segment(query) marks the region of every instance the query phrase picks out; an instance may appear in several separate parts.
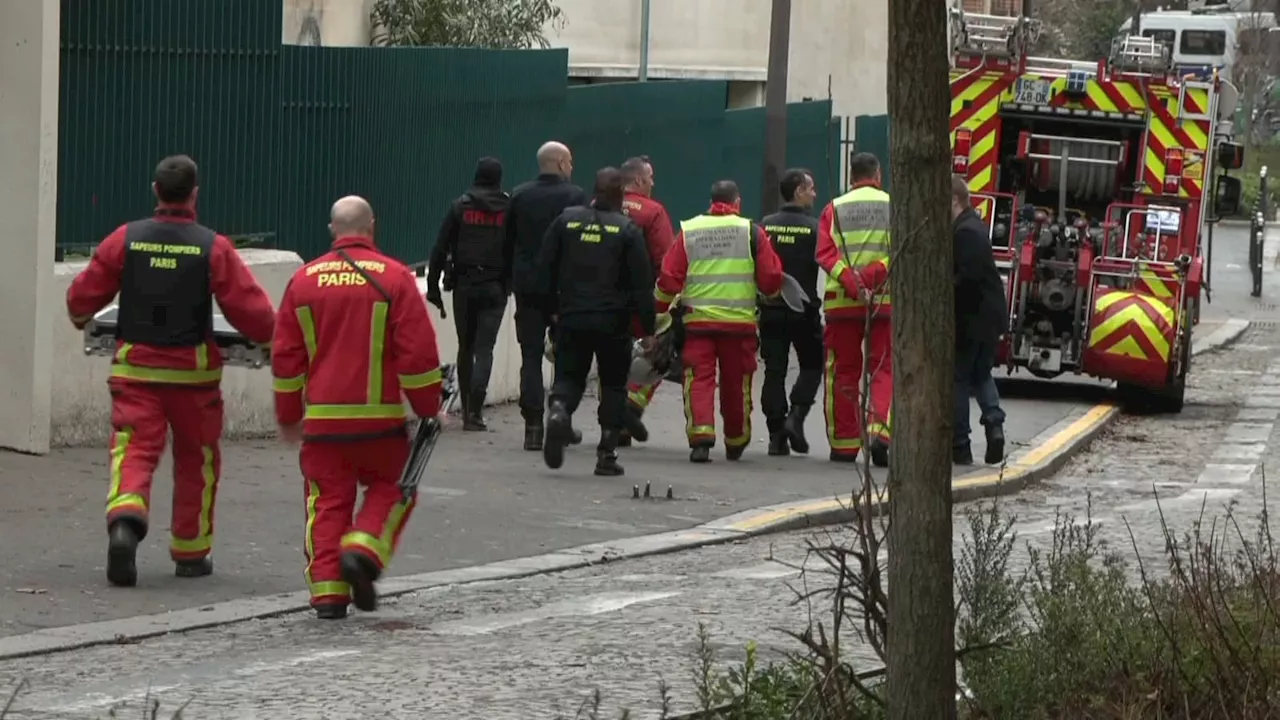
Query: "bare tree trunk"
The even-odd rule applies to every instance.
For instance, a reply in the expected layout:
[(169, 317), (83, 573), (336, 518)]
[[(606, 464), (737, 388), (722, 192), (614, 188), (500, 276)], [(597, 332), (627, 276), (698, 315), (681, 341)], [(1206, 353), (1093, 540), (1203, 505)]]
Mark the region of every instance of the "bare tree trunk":
[(950, 185), (948, 42), (944, 4), (934, 0), (889, 0), (888, 99), (894, 254), (890, 277), (892, 302), (894, 390), (888, 570), (889, 605), (887, 675), (889, 720), (949, 720), (956, 715), (955, 686), (951, 477), (954, 339), (952, 233), (949, 209)]

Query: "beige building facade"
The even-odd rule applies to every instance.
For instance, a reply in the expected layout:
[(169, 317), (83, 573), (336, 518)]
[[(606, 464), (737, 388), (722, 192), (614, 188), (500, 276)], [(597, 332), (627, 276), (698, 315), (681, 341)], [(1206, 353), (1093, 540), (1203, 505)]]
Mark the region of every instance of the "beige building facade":
[[(763, 104), (769, 45), (771, 0), (558, 0), (567, 22), (558, 32), (550, 28), (547, 36), (552, 45), (569, 49), (569, 76), (580, 83), (638, 79), (643, 54), (641, 39), (644, 8), (649, 14), (648, 79), (653, 80), (678, 79), (709, 79), (730, 81), (730, 107), (747, 107)], [(792, 0), (788, 100), (826, 99), (829, 83), (836, 115), (884, 114), (886, 106), (887, 0)], [(345, 46), (368, 44), (371, 0), (284, 0), (284, 42), (294, 44)]]

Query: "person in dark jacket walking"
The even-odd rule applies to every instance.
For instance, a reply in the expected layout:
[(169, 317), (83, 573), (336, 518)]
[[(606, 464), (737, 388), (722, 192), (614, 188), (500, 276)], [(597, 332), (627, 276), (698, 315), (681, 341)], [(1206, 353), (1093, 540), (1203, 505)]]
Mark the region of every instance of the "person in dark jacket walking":
[(556, 374), (550, 394), (544, 450), (545, 463), (554, 470), (563, 464), (565, 447), (572, 439), (571, 416), (580, 403), (593, 357), (596, 361), (601, 390), (598, 417), (601, 428), (595, 475), (616, 477), (624, 472), (617, 460), (616, 450), (623, 427), (626, 398), (626, 383), (632, 355), (632, 322), (635, 317), (644, 336), (650, 343), (655, 327), (654, 277), (643, 231), (622, 212), (623, 186), (622, 173), (611, 166), (597, 172), (594, 207), (568, 207), (547, 231), (536, 265), (535, 291), (546, 314), (555, 316)]
[(537, 151), (537, 160), (540, 173), (537, 178), (519, 186), (513, 191), (506, 219), (507, 252), (512, 257), (513, 287), (515, 295), (517, 340), (521, 348), (520, 406), (525, 422), (524, 449), (538, 452), (543, 446), (543, 413), (544, 393), (542, 365), (549, 319), (542, 310), (534, 280), (537, 257), (547, 230), (567, 207), (589, 205), (589, 198), (580, 187), (569, 182), (573, 167), (572, 156), (568, 147), (558, 142), (547, 142)]
[(483, 409), (492, 370), (494, 349), (506, 306), (511, 277), (511, 266), (505, 250), (504, 222), (510, 198), (502, 189), (502, 165), (496, 158), (485, 157), (478, 160), (472, 187), (452, 203), (442, 223), (430, 259), (427, 300), (443, 310), (440, 282), (443, 273), (445, 289), (452, 291), (453, 310), (458, 342), (457, 370), (466, 432), (487, 430)]
[(975, 397), (979, 405), (987, 442), (984, 460), (989, 465), (1003, 461), (1005, 440), (1003, 425), (1005, 418), (992, 374), (998, 343), (1008, 319), (1004, 285), (995, 262), (986, 226), (973, 209), (966, 181), (958, 176), (952, 176), (951, 211), (954, 225), (955, 359), (955, 401), (953, 459), (956, 464), (965, 465), (974, 463), (970, 446), (969, 399)]
[[(823, 331), (817, 292), (819, 267), (815, 258), (818, 222), (810, 213), (816, 198), (816, 188), (811, 172), (803, 169), (789, 169), (781, 177), (780, 189), (784, 204), (780, 211), (762, 219), (763, 230), (768, 234), (785, 272), (793, 277), (808, 295), (803, 313), (797, 313), (775, 302), (761, 304), (760, 315), (761, 356), (765, 365), (761, 401), (770, 436), (768, 454), (775, 456), (788, 455), (791, 449), (803, 454), (810, 450), (804, 434), (804, 421), (816, 398), (823, 371)], [(800, 369), (788, 403), (785, 384), (791, 347), (795, 348)]]

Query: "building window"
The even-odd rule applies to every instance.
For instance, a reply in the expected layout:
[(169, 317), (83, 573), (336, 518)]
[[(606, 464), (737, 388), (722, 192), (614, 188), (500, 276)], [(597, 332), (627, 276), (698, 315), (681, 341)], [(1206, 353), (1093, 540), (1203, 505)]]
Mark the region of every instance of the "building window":
[(1201, 56), (1224, 56), (1226, 49), (1226, 33), (1222, 31), (1192, 30), (1185, 30), (1181, 33), (1180, 50), (1181, 54)]

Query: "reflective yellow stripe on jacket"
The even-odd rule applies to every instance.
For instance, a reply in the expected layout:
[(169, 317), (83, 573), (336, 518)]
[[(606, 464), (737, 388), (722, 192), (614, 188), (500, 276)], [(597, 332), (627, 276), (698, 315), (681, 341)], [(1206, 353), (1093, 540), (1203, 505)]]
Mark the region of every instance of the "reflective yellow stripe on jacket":
[(752, 255), (752, 228), (750, 220), (733, 215), (721, 216), (701, 215), (681, 223), (688, 263), (685, 285), (681, 295), (681, 304), (691, 309), (684, 322), (755, 323), (757, 311), (755, 265)]
[[(377, 302), (373, 304), (369, 344), (368, 373), (366, 380), (366, 402), (358, 404), (306, 404), (305, 419), (312, 420), (401, 419), (407, 417), (403, 403), (383, 403), (383, 374), (387, 324), (388, 302)], [(308, 309), (305, 321), (301, 322), (309, 356), (314, 357), (315, 349), (315, 336), (314, 325)], [(299, 307), (299, 320), (303, 319), (303, 309)]]
[[(878, 261), (888, 264), (890, 255), (890, 196), (874, 186), (863, 186), (843, 195), (833, 201), (833, 219), (832, 236), (841, 254), (826, 283), (827, 297), (824, 302), (824, 311), (863, 307), (866, 303), (859, 298), (848, 296), (838, 278), (845, 268), (858, 271)], [(877, 307), (888, 307), (891, 303), (887, 287), (884, 292), (876, 295), (874, 301)]]
[(222, 375), (221, 368), (207, 369), (208, 344), (204, 343), (193, 348), (197, 362), (197, 368), (189, 370), (147, 367), (132, 365), (128, 362), (128, 356), (133, 347), (132, 343), (125, 342), (120, 344), (114, 357), (111, 373), (111, 377), (146, 382), (186, 385), (202, 385), (220, 382)]

